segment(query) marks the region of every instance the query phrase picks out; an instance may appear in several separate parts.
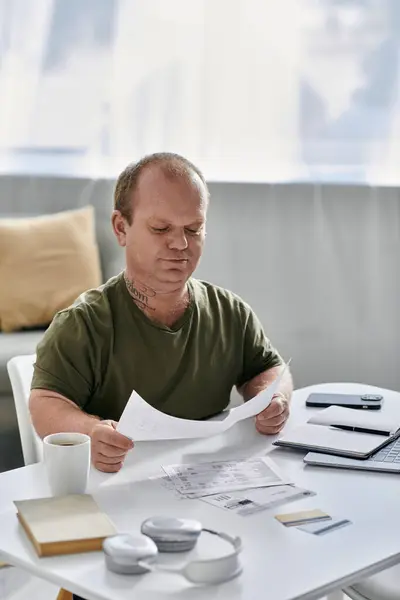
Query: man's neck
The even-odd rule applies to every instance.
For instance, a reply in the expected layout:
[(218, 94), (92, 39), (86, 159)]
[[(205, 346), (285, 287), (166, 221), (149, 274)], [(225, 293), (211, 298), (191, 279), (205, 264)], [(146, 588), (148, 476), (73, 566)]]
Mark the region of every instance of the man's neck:
[(164, 290), (157, 290), (132, 274), (125, 271), (124, 276), (125, 281), (128, 291), (136, 305), (148, 316), (152, 319), (159, 321), (167, 325), (171, 325), (179, 319), (185, 311), (189, 304), (189, 294), (187, 284), (175, 288)]

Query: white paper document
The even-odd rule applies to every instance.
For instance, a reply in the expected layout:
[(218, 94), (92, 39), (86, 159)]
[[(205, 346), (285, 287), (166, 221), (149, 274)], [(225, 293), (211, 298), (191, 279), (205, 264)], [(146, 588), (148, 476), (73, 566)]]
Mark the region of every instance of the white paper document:
[(272, 460), (267, 457), (262, 457), (238, 461), (226, 461), (192, 464), (182, 464), (163, 466), (163, 469), (178, 492), (189, 498), (199, 498), (213, 494), (259, 487), (268, 487), (291, 483), (282, 476), (279, 470)]
[(213, 495), (202, 498), (202, 501), (234, 513), (241, 516), (246, 516), (293, 501), (308, 497), (315, 495), (315, 492), (291, 485), (280, 485), (272, 487), (266, 487)]
[(394, 434), (400, 428), (400, 407), (396, 407), (388, 410), (385, 406), (381, 411), (353, 409), (340, 406), (330, 406), (318, 412), (308, 420), (308, 423), (324, 425), (341, 425), (366, 428), (372, 431), (377, 430), (386, 431), (388, 435)]
[(140, 395), (133, 391), (118, 423), (117, 430), (124, 435), (134, 441), (165, 440), (206, 437), (224, 432), (236, 423), (244, 419), (255, 416), (266, 408), (270, 403), (279, 385), (285, 369), (284, 368), (280, 375), (269, 387), (247, 402), (237, 407), (225, 411), (216, 417), (202, 421), (178, 418), (166, 414), (158, 410), (146, 402)]

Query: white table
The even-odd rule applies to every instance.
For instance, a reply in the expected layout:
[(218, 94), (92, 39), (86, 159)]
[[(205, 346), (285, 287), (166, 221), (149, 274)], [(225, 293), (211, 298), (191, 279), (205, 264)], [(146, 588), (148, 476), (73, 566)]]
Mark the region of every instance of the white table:
[[(399, 503), (400, 479), (395, 475), (306, 467), (302, 461), (303, 454), (271, 447), (271, 439), (257, 434), (252, 421), (245, 421), (222, 435), (200, 441), (144, 443), (137, 445), (120, 473), (111, 476), (93, 471), (89, 490), (114, 521), (120, 531), (137, 532), (143, 519), (154, 514), (182, 515), (200, 519), (205, 526), (240, 535), (244, 544), (243, 554), (244, 572), (239, 578), (211, 589), (193, 587), (182, 578), (158, 573), (141, 576), (120, 576), (106, 571), (102, 553), (95, 553), (38, 559), (17, 520), (12, 500), (49, 495), (47, 481), (41, 465), (34, 465), (0, 475), (0, 553), (3, 559), (36, 575), (91, 600), (172, 600), (207, 600), (210, 594), (219, 600), (253, 600), (257, 597), (266, 597), (270, 600), (309, 600), (323, 596), (400, 562), (400, 518)], [(314, 490), (318, 495), (246, 517), (240, 517), (199, 500), (177, 500), (173, 494), (148, 478), (152, 474), (157, 474), (161, 464), (262, 455), (270, 450), (274, 460), (299, 485)], [(293, 528), (285, 528), (273, 518), (274, 514), (305, 508), (321, 508), (330, 514), (349, 518), (354, 524), (319, 538)], [(314, 410), (305, 408), (304, 401), (310, 391), (341, 391), (351, 393), (384, 393), (386, 406), (392, 402), (400, 402), (400, 394), (371, 387), (352, 384), (329, 384), (300, 390), (295, 393), (289, 427), (307, 419)]]

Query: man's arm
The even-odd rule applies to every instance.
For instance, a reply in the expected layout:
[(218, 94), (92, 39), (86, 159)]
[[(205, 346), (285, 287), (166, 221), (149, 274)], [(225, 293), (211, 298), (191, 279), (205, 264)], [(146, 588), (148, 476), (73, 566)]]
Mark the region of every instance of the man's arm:
[(58, 393), (42, 389), (33, 389), (30, 394), (29, 407), (33, 424), (38, 434), (42, 438), (52, 433), (59, 432), (72, 432), (83, 433), (91, 437), (91, 456), (94, 466), (101, 471), (110, 472), (116, 472), (122, 467), (126, 454), (134, 446), (132, 441), (116, 431), (116, 423), (110, 420), (102, 421), (96, 416), (89, 415), (69, 399)]
[[(242, 320), (243, 333), (242, 346), (243, 350), (241, 371), (236, 383), (237, 389), (246, 401), (252, 398), (269, 386), (281, 373), (285, 366), (284, 362), (278, 351), (274, 348), (264, 332), (261, 322), (249, 306), (244, 304), (245, 321)], [(293, 388), (291, 376), (287, 366), (285, 371), (269, 406), (256, 417), (256, 428), (260, 433), (269, 434), (276, 434), (282, 429), (289, 415), (289, 406)]]
[[(268, 387), (280, 374), (286, 365), (278, 365), (280, 366), (273, 367), (259, 374), (241, 386), (238, 391), (246, 402)], [(282, 395), (289, 403), (291, 398), (293, 390), (293, 386), (292, 377), (287, 366), (281, 380), (276, 395)]]
[[(269, 406), (256, 417), (256, 428), (259, 433), (273, 435), (279, 433), (285, 424), (288, 418), (290, 409), (290, 402), (293, 389), (292, 378), (288, 366), (283, 375), (278, 388)], [(245, 401), (250, 399), (266, 388), (279, 376), (285, 365), (280, 365), (271, 368), (261, 373), (242, 385), (239, 391), (242, 395)]]
[(79, 312), (71, 310), (58, 313), (37, 348), (29, 404), (32, 422), (38, 434), (42, 438), (51, 433), (64, 432), (77, 432), (89, 435), (91, 439), (91, 455), (93, 464), (101, 471), (114, 472), (119, 470), (129, 449), (133, 447), (133, 442), (115, 430), (117, 425), (113, 420), (100, 420), (107, 415), (94, 416), (87, 414), (84, 410), (90, 399), (96, 386), (96, 375), (99, 371), (98, 358), (95, 352), (96, 346), (91, 342), (90, 328)]
[(90, 435), (94, 426), (100, 422), (99, 417), (86, 414), (78, 405), (59, 393), (43, 389), (33, 389), (30, 394), (29, 405), (30, 412), (33, 425), (38, 435), (42, 438), (54, 432), (75, 432)]

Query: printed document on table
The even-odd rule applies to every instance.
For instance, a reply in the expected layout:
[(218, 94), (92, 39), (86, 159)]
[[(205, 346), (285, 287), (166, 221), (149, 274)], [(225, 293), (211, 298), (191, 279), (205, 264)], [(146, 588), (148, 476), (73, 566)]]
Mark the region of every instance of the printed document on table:
[(216, 417), (202, 421), (178, 418), (166, 414), (158, 410), (146, 402), (140, 395), (133, 391), (118, 423), (117, 430), (124, 435), (134, 441), (165, 440), (196, 438), (206, 437), (224, 432), (236, 423), (244, 419), (253, 417), (265, 409), (270, 403), (278, 387), (289, 361), (277, 379), (266, 389), (250, 400), (237, 407), (225, 411)]
[(198, 498), (218, 493), (254, 488), (276, 486), (293, 482), (284, 478), (273, 461), (267, 457), (260, 457), (243, 460), (225, 461), (191, 464), (177, 464), (162, 467), (177, 491), (189, 498)]
[(260, 512), (264, 510), (315, 495), (313, 491), (297, 487), (293, 485), (278, 485), (280, 486), (267, 487), (222, 493), (209, 496), (200, 499), (205, 502), (241, 516), (248, 516)]

